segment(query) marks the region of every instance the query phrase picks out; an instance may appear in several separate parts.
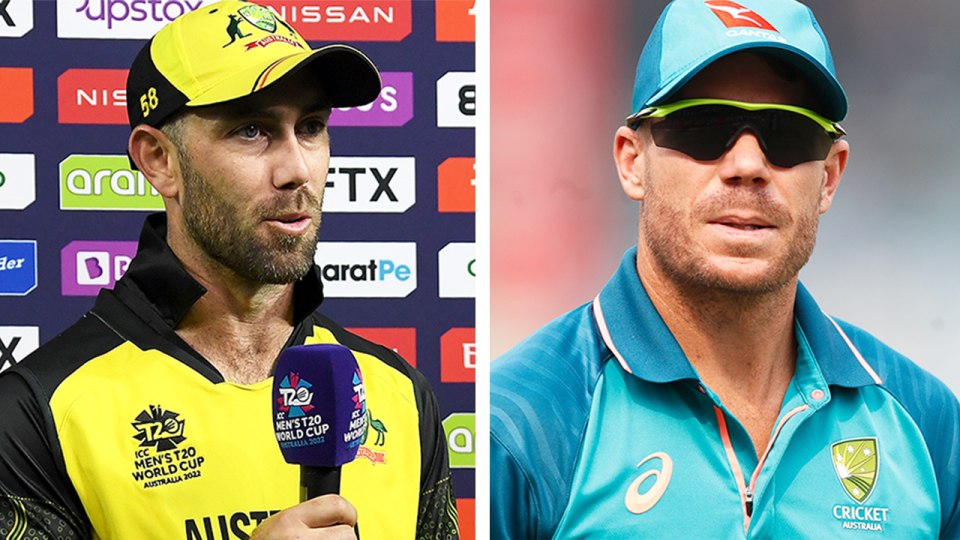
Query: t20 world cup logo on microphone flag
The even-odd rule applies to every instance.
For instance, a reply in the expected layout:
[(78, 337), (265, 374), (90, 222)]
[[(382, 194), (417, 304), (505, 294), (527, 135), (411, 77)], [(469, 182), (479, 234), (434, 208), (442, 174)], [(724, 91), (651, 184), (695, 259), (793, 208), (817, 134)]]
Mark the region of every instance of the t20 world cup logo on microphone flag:
[(282, 353), (276, 364), (274, 377), (273, 406), (275, 434), (282, 453), (288, 463), (329, 467), (338, 466), (353, 460), (367, 427), (365, 390), (362, 374), (351, 350), (343, 346), (332, 344), (315, 344), (289, 348)]

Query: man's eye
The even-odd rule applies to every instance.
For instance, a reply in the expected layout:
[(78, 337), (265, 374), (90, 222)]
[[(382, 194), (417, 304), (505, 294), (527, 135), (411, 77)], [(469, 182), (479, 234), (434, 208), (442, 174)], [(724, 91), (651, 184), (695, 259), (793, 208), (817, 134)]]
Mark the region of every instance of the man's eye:
[(311, 120), (304, 122), (301, 127), (301, 131), (306, 134), (315, 135), (324, 131), (325, 125), (321, 120), (317, 119), (318, 120)]
[(245, 138), (255, 138), (260, 135), (261, 131), (259, 127), (255, 125), (246, 125), (237, 130), (238, 135)]

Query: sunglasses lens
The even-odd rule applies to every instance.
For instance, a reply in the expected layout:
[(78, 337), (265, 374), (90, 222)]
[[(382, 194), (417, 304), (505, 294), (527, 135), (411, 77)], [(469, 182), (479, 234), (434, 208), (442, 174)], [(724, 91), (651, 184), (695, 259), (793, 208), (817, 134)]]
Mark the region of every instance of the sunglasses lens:
[(720, 158), (735, 142), (740, 133), (746, 128), (751, 129), (759, 139), (768, 160), (775, 166), (789, 168), (804, 162), (825, 159), (834, 140), (817, 122), (801, 114), (789, 111), (773, 109), (750, 111), (726, 105), (698, 105), (679, 110), (650, 125), (655, 144), (660, 147), (679, 151), (697, 160), (710, 161)]

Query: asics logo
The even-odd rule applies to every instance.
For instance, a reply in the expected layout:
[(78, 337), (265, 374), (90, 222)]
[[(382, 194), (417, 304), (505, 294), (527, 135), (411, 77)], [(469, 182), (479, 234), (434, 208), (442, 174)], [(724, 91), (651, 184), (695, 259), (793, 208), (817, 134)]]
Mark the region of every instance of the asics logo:
[(757, 13), (734, 2), (726, 0), (707, 0), (706, 3), (728, 28), (737, 27), (751, 27), (778, 32), (774, 27)]
[[(652, 469), (644, 472), (631, 483), (626, 492), (625, 501), (626, 508), (632, 513), (641, 514), (647, 511), (657, 504), (667, 488), (672, 475), (673, 465), (672, 459), (665, 452), (655, 452), (642, 460), (637, 466), (638, 468), (651, 459), (658, 458), (662, 461), (662, 470)], [(644, 494), (639, 493), (639, 489), (644, 480), (652, 476), (656, 477), (655, 483)]]

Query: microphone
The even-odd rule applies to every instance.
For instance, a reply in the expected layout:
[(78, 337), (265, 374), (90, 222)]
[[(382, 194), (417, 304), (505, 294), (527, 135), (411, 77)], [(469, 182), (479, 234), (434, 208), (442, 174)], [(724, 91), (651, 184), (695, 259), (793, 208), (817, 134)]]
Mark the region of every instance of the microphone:
[(339, 494), (341, 466), (354, 460), (367, 426), (365, 392), (362, 375), (352, 351), (345, 346), (333, 344), (314, 344), (288, 348), (281, 353), (274, 368), (273, 398), (273, 415), (276, 438), (285, 462), (301, 466), (300, 502), (325, 494)]

